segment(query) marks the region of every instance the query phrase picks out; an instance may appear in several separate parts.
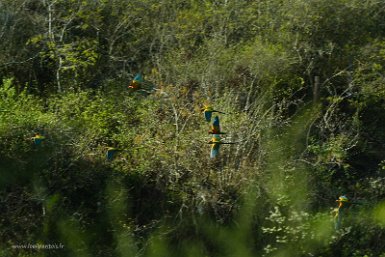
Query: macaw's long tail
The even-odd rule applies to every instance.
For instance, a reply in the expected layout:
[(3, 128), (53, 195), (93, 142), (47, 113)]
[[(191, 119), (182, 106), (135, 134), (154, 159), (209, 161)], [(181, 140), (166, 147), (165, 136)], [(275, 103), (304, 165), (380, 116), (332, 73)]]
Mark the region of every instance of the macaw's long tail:
[(335, 224), (334, 224), (335, 226), (335, 230), (339, 230), (341, 227), (341, 222), (342, 220), (341, 215), (337, 214), (337, 216), (335, 218)]

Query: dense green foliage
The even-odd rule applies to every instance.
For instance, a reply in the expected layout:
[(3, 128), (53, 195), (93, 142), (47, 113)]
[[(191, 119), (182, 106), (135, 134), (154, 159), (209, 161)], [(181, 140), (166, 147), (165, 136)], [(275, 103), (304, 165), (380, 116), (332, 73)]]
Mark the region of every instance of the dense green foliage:
[[(383, 1), (341, 0), (330, 1), (318, 0), (258, 0), (163, 0), (98, 1), (84, 0), (0, 0), (0, 154), (0, 256), (222, 256), (385, 256), (385, 135), (385, 6)], [(199, 109), (206, 103), (228, 114), (221, 115), (221, 123), (227, 139), (238, 144), (223, 146), (219, 158), (209, 159), (209, 124), (204, 121)], [(354, 203), (349, 208), (340, 230), (334, 230), (333, 211), (339, 195), (347, 195)], [(127, 86), (137, 72), (143, 73), (146, 81), (155, 85), (155, 90), (146, 94), (129, 91)], [(19, 245), (63, 243), (64, 249), (44, 250), (14, 248)], [(112, 161), (106, 161), (106, 149), (110, 146), (122, 149)], [(37, 132), (47, 137), (41, 145), (34, 145), (31, 138)]]

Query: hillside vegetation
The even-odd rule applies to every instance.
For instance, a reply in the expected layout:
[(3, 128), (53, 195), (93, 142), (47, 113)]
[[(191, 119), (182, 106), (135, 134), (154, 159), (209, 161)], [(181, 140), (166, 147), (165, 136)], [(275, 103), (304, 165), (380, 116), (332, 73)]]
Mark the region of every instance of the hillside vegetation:
[[(0, 256), (97, 256), (178, 257), (325, 256), (372, 257), (385, 256), (385, 90), (385, 2), (372, 0), (258, 0), (129, 0), (0, 0), (0, 148)], [(210, 159), (210, 123), (205, 121), (201, 109), (206, 104), (227, 114), (219, 114), (224, 141), (236, 143), (222, 146), (218, 157)], [(339, 228), (335, 229), (336, 200), (343, 195), (349, 198), (349, 207)], [(127, 87), (138, 72), (152, 89), (140, 92)], [(18, 245), (63, 244), (61, 249), (22, 249)], [(120, 149), (111, 161), (105, 158), (108, 146)], [(32, 137), (38, 133), (46, 137), (41, 144), (34, 143)]]

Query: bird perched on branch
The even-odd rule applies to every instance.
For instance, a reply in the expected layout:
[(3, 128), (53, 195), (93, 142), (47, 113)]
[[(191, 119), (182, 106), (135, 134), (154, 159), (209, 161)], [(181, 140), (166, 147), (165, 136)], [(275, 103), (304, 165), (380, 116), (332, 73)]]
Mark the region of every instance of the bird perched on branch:
[(221, 131), (219, 119), (218, 115), (217, 117), (216, 115), (212, 124), (211, 129), (208, 133), (211, 134), (226, 134), (226, 133)]
[(212, 115), (213, 113), (217, 113), (226, 114), (226, 113), (213, 109), (213, 107), (206, 105), (208, 106), (204, 106), (201, 110), (202, 111), (207, 122), (210, 122), (211, 120)]
[(220, 145), (225, 144), (236, 144), (232, 142), (223, 142), (222, 143), (220, 135), (218, 135), (214, 134), (212, 138), (212, 139), (207, 143), (212, 145), (211, 148), (210, 158), (214, 158), (218, 156), (220, 147)]
[(39, 133), (36, 133), (35, 136), (31, 137), (31, 139), (34, 143), (36, 145), (41, 145), (41, 144), (45, 139), (46, 138)]

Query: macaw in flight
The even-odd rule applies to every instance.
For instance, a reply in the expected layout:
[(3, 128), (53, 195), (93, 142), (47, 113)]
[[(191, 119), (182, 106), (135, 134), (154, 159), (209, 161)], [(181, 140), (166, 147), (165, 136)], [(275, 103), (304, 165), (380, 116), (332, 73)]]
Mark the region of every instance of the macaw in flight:
[(214, 158), (218, 156), (221, 143), (222, 144), (234, 144), (236, 143), (228, 142), (222, 142), (221, 139), (220, 135), (214, 134), (212, 138), (208, 143), (209, 144), (211, 144), (211, 149), (210, 158)]
[(120, 149), (113, 147), (107, 147), (107, 151), (106, 156), (107, 161), (112, 161), (117, 153), (123, 150), (121, 149)]
[(212, 113), (217, 113), (226, 114), (226, 113), (219, 111), (215, 110), (210, 106), (206, 105), (208, 106), (204, 106), (201, 110), (202, 111), (207, 122), (210, 122), (211, 121)]
[(226, 134), (225, 132), (221, 132), (219, 118), (218, 116), (215, 116), (214, 120), (212, 124), (211, 129), (208, 133), (211, 134)]
[(338, 202), (338, 208), (336, 212), (335, 218), (335, 229), (337, 230), (341, 228), (342, 219), (344, 214), (347, 207), (350, 202), (348, 198), (347, 197), (343, 195), (344, 196), (340, 196), (338, 200), (335, 201)]
[(154, 85), (150, 82), (145, 81), (140, 73), (138, 73), (130, 83), (128, 87), (131, 91), (140, 93), (146, 96), (156, 90)]
[(41, 145), (41, 144), (45, 139), (46, 138), (39, 133), (36, 133), (35, 136), (34, 136), (31, 138), (35, 145)]
[(141, 85), (144, 81), (142, 75), (138, 73), (130, 83), (128, 87), (130, 89), (137, 90), (141, 88)]

